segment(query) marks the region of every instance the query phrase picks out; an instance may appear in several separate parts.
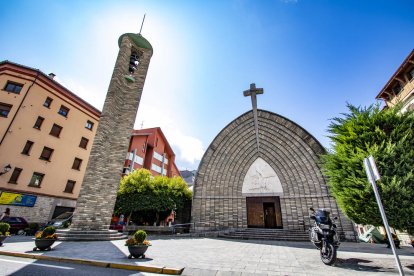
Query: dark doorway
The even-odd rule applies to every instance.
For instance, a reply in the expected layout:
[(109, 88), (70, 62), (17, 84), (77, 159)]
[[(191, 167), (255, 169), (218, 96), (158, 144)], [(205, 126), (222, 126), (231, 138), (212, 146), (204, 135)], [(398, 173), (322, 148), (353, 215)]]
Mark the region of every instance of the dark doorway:
[(264, 219), (265, 228), (276, 228), (277, 224), (276, 224), (275, 205), (273, 202), (265, 202), (267, 203), (263, 203), (263, 207)]
[(249, 228), (283, 228), (282, 221), (282, 217), (279, 197), (246, 197), (247, 217), (247, 223)]
[(75, 208), (70, 207), (56, 206), (54, 212), (52, 216), (52, 219), (66, 212), (73, 212)]

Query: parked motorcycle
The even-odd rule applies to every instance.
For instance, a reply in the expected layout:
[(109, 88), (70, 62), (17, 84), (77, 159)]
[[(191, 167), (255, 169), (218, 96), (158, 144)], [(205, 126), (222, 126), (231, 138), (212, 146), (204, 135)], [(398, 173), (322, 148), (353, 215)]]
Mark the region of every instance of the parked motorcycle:
[[(336, 224), (331, 220), (330, 216), (330, 212), (323, 209), (319, 209), (315, 211), (313, 208), (309, 208), (312, 212), (310, 219), (314, 220), (314, 224), (310, 228), (310, 239), (313, 244), (320, 250), (321, 259), (324, 264), (328, 265), (332, 265), (336, 262), (337, 254), (337, 249), (340, 244), (336, 231)], [(333, 220), (337, 220), (336, 216)]]

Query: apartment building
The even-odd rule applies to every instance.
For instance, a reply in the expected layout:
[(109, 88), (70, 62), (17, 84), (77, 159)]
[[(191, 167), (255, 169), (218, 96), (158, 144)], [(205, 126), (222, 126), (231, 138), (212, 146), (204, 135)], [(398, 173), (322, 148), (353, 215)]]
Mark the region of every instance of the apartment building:
[(0, 65), (0, 193), (0, 212), (8, 206), (11, 210), (11, 216), (20, 216), (25, 218), (30, 222), (45, 222), (62, 212), (74, 210), (92, 145), (100, 116), (100, 111), (61, 85), (53, 79), (53, 74), (47, 75), (39, 70), (4, 60)]
[(124, 166), (123, 173), (127, 174), (131, 171), (136, 169), (143, 168), (150, 170), (153, 175), (163, 175), (168, 177), (181, 176), (179, 171), (175, 163), (175, 155), (160, 127), (146, 129), (134, 130), (133, 129), (130, 141), (129, 149)]
[(376, 97), (376, 99), (382, 99), (386, 103), (387, 107), (391, 107), (396, 105), (398, 103), (403, 103), (403, 112), (408, 109), (414, 110), (414, 48), (407, 57), (402, 63), (397, 70)]

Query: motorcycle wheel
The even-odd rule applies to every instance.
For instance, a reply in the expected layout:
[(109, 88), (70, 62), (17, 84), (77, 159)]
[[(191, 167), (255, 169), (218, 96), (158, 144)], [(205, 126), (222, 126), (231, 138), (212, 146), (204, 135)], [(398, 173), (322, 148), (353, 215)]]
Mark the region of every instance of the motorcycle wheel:
[(320, 251), (321, 259), (324, 264), (327, 265), (332, 265), (336, 262), (337, 256), (336, 248), (331, 244), (329, 243), (327, 243), (326, 248), (326, 252), (324, 253), (323, 254), (321, 249)]

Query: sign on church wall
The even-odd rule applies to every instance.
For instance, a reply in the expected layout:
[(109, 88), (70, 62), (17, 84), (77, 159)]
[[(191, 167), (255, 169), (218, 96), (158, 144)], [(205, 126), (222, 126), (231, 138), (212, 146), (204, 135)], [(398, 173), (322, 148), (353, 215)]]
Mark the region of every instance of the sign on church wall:
[(254, 161), (247, 172), (243, 182), (242, 191), (242, 196), (258, 196), (271, 195), (276, 196), (283, 195), (283, 189), (280, 180), (278, 176), (271, 166), (265, 161), (260, 157)]

